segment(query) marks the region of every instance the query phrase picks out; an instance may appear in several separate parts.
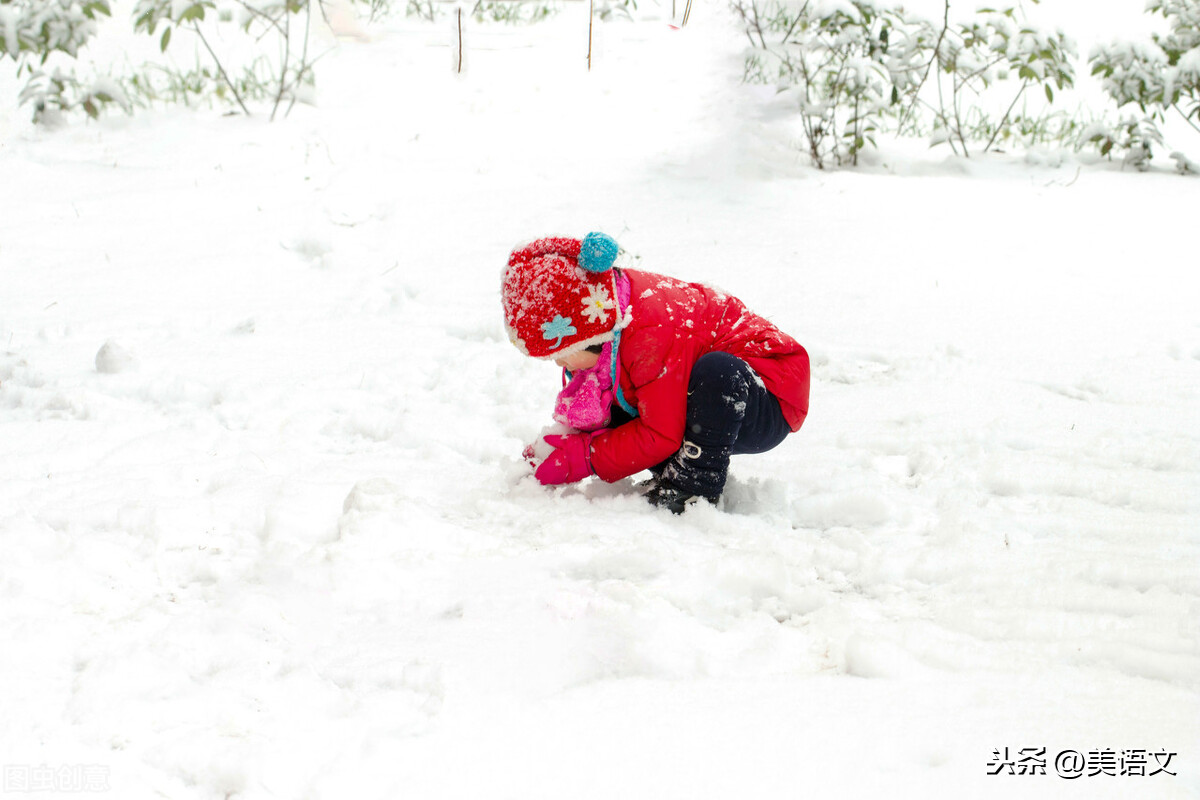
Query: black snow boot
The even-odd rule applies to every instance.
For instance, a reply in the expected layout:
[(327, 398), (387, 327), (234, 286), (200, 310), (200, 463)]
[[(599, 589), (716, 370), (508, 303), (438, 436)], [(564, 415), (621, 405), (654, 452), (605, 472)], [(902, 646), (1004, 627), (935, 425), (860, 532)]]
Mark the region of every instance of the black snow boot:
[[(675, 514), (682, 514), (687, 506), (698, 501), (702, 496), (697, 495), (675, 485), (670, 479), (663, 477), (654, 485), (646, 495), (648, 501), (655, 507), (668, 509)], [(719, 498), (715, 496), (703, 496), (705, 500), (715, 505)]]
[(702, 497), (713, 504), (717, 503), (725, 482), (725, 469), (728, 463), (728, 454), (716, 453), (715, 469), (706, 463), (702, 449), (694, 443), (686, 440), (679, 451), (666, 462), (657, 483), (647, 494), (648, 501), (656, 507), (667, 508), (677, 514), (681, 514), (687, 505)]
[(662, 479), (663, 473), (671, 459), (668, 459), (648, 469), (651, 473), (650, 477), (635, 484), (635, 488), (642, 490), (646, 493), (658, 486)]

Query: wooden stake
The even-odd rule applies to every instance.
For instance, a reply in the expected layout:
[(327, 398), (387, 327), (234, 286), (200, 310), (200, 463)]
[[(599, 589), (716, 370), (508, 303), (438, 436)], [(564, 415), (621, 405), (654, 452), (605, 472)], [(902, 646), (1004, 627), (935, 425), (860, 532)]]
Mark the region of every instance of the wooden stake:
[(456, 70), (457, 74), (461, 74), (463, 69), (464, 53), (463, 35), (462, 8), (460, 5), (457, 9), (458, 54)]
[(589, 0), (589, 17), (588, 40), (587, 67), (590, 72), (592, 65), (593, 35), (594, 17), (594, 0)]

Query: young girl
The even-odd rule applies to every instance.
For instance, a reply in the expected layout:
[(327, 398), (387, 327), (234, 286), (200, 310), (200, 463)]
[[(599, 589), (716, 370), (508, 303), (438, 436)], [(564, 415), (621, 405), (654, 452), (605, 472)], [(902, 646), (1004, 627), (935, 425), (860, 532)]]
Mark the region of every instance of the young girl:
[(512, 251), (503, 279), (502, 302), (509, 339), (527, 356), (553, 361), (564, 370), (564, 387), (555, 405), (555, 419), (577, 432), (543, 437), (553, 451), (538, 463), (529, 447), (525, 453), (542, 485), (573, 483), (593, 474), (611, 483), (648, 468), (654, 473), (647, 499), (678, 514), (698, 496), (715, 503), (724, 489), (731, 455), (769, 451), (802, 425), (808, 410), (810, 370), (805, 348), (735, 298), (705, 285), (613, 266), (620, 249), (612, 237), (591, 232), (581, 240), (563, 237), (544, 238)]

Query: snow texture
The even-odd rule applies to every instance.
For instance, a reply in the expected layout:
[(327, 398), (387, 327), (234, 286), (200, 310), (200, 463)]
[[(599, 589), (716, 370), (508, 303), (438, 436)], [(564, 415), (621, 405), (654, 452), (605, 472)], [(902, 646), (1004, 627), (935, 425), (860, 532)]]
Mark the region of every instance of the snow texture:
[[(1200, 330), (1193, 230), (1200, 184), (1161, 165), (1142, 175), (1112, 165), (1001, 156), (963, 161), (892, 144), (862, 171), (818, 173), (806, 167), (795, 119), (740, 79), (740, 41), (719, 6), (697, 7), (683, 31), (661, 19), (609, 24), (592, 72), (584, 66), (586, 10), (573, 4), (539, 27), (474, 27), (469, 77), (446, 70), (447, 39), (398, 21), (323, 58), (317, 103), (276, 124), (196, 110), (148, 111), (46, 132), (0, 103), (0, 543), (0, 780), (41, 768), (99, 770), (113, 798), (274, 798), (1199, 797), (1200, 765)], [(737, 457), (721, 507), (700, 503), (679, 517), (649, 508), (630, 481), (540, 487), (520, 453), (549, 419), (560, 371), (516, 352), (504, 332), (497, 284), (511, 246), (550, 232), (608, 231), (648, 269), (723, 286), (809, 347), (814, 369), (811, 413), (803, 430), (766, 455)], [(1171, 776), (988, 776), (994, 750), (1171, 750)]]

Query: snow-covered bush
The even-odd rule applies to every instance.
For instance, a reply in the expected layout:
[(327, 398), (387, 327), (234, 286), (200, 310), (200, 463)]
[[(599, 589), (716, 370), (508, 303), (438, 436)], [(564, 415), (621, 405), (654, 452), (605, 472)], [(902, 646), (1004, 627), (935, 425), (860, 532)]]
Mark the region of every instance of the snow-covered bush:
[[(933, 130), (935, 144), (944, 142), (957, 152), (969, 154), (968, 141), (983, 142), (983, 151), (1031, 126), (1029, 114), (1014, 115), (1017, 104), (1031, 87), (1040, 86), (1047, 102), (1054, 102), (1055, 91), (1074, 84), (1073, 45), (1062, 32), (1046, 33), (1019, 19), (1015, 8), (982, 9), (978, 18), (962, 23), (950, 23), (948, 0), (941, 27), (898, 8), (885, 8), (873, 0), (809, 0), (798, 5), (792, 0), (731, 0), (753, 47), (746, 60), (745, 78), (751, 82), (772, 83), (798, 96), (810, 157), (815, 165), (856, 163), (860, 150), (875, 143), (876, 132), (890, 125), (894, 131)], [(982, 98), (1010, 80), (1018, 85), (992, 115)]]
[[(1048, 103), (1054, 103), (1054, 90), (1073, 86), (1075, 47), (1062, 31), (1047, 33), (1018, 17), (1016, 8), (981, 9), (979, 18), (955, 25), (946, 25), (938, 39), (936, 55), (939, 72), (937, 103), (932, 105), (935, 121), (935, 141), (945, 141), (957, 152), (969, 154), (969, 140), (984, 141), (984, 151), (990, 150), (997, 142), (1013, 134), (1013, 110), (1030, 87), (1040, 86)], [(999, 91), (999, 85), (1014, 79), (1020, 82), (1002, 114), (994, 123), (985, 110), (984, 96), (991, 91)], [(943, 77), (949, 86), (942, 86)]]
[[(1152, 156), (1150, 143), (1163, 144), (1158, 126), (1170, 110), (1176, 111), (1188, 125), (1200, 132), (1200, 3), (1196, 0), (1150, 0), (1146, 11), (1163, 15), (1168, 25), (1168, 33), (1154, 35), (1151, 42), (1116, 42), (1095, 48), (1089, 57), (1093, 75), (1101, 77), (1105, 91), (1121, 108), (1135, 104), (1144, 115), (1142, 120), (1127, 120), (1121, 124), (1126, 135), (1113, 135), (1112, 130), (1097, 130), (1090, 139), (1106, 155), (1116, 148), (1125, 151), (1127, 160), (1134, 155), (1139, 166)], [(1173, 154), (1182, 171), (1188, 171), (1190, 163), (1183, 155)], [(1154, 136), (1143, 135), (1146, 130), (1154, 131)]]
[(512, 24), (524, 24), (542, 21), (551, 17), (560, 10), (557, 5), (543, 2), (522, 2), (518, 0), (477, 0), (472, 7), (471, 16), (477, 22), (491, 21)]
[(613, 19), (619, 19), (632, 20), (638, 8), (637, 0), (597, 0), (594, 4), (594, 13), (597, 18), (606, 21)]
[(1097, 122), (1089, 126), (1080, 137), (1082, 142), (1095, 146), (1102, 155), (1123, 154), (1123, 163), (1143, 172), (1149, 168), (1154, 145), (1162, 147), (1163, 137), (1158, 125), (1153, 118), (1127, 115), (1115, 123)]
[(16, 59), (19, 53), (33, 53), (44, 62), (51, 52), (62, 52), (74, 57), (96, 31), (96, 15), (111, 16), (111, 10), (108, 0), (0, 0), (0, 53)]
[[(196, 69), (180, 75), (166, 72), (169, 86), (184, 95), (211, 96), (235, 103), (246, 115), (251, 113), (248, 104), (255, 101), (269, 103), (272, 118), (282, 109), (287, 111), (312, 88), (314, 59), (310, 51), (313, 16), (322, 14), (321, 0), (236, 0), (219, 4), (217, 0), (138, 0), (134, 9), (134, 29), (159, 38), (159, 46), (164, 52), (170, 47), (175, 31), (183, 31), (197, 38), (212, 61), (210, 68), (197, 64)], [(162, 85), (160, 71), (142, 75), (134, 85), (150, 98), (157, 98)], [(241, 37), (226, 38), (223, 34), (230, 29), (241, 32)]]
[[(475, 0), (467, 14), (476, 22), (496, 22), (512, 24), (524, 24), (538, 22), (549, 18), (557, 13), (561, 8), (555, 3), (538, 0)], [(408, 0), (406, 8), (407, 16), (420, 18), (430, 22), (436, 22), (446, 14), (456, 11), (461, 6), (441, 0)]]
[(796, 95), (811, 161), (821, 168), (830, 163), (856, 165), (860, 151), (873, 144), (885, 110), (910, 100), (920, 85), (919, 73), (924, 66), (923, 57), (932, 44), (935, 31), (927, 24), (907, 17), (902, 10), (882, 9), (872, 0), (847, 0), (843, 2), (806, 2), (797, 7), (783, 0), (733, 0), (732, 6), (741, 18), (752, 46), (745, 65), (745, 77), (749, 82), (770, 83)]
[(109, 0), (0, 0), (0, 57), (8, 57), (17, 64), (17, 75), (28, 78), (20, 94), (20, 102), (33, 105), (35, 121), (53, 121), (64, 112), (78, 107), (93, 117), (97, 116), (101, 107), (110, 102), (126, 103), (119, 88), (112, 81), (100, 80), (86, 83), (78, 79), (72, 69), (60, 62), (74, 59), (96, 32), (98, 16), (112, 16)]

